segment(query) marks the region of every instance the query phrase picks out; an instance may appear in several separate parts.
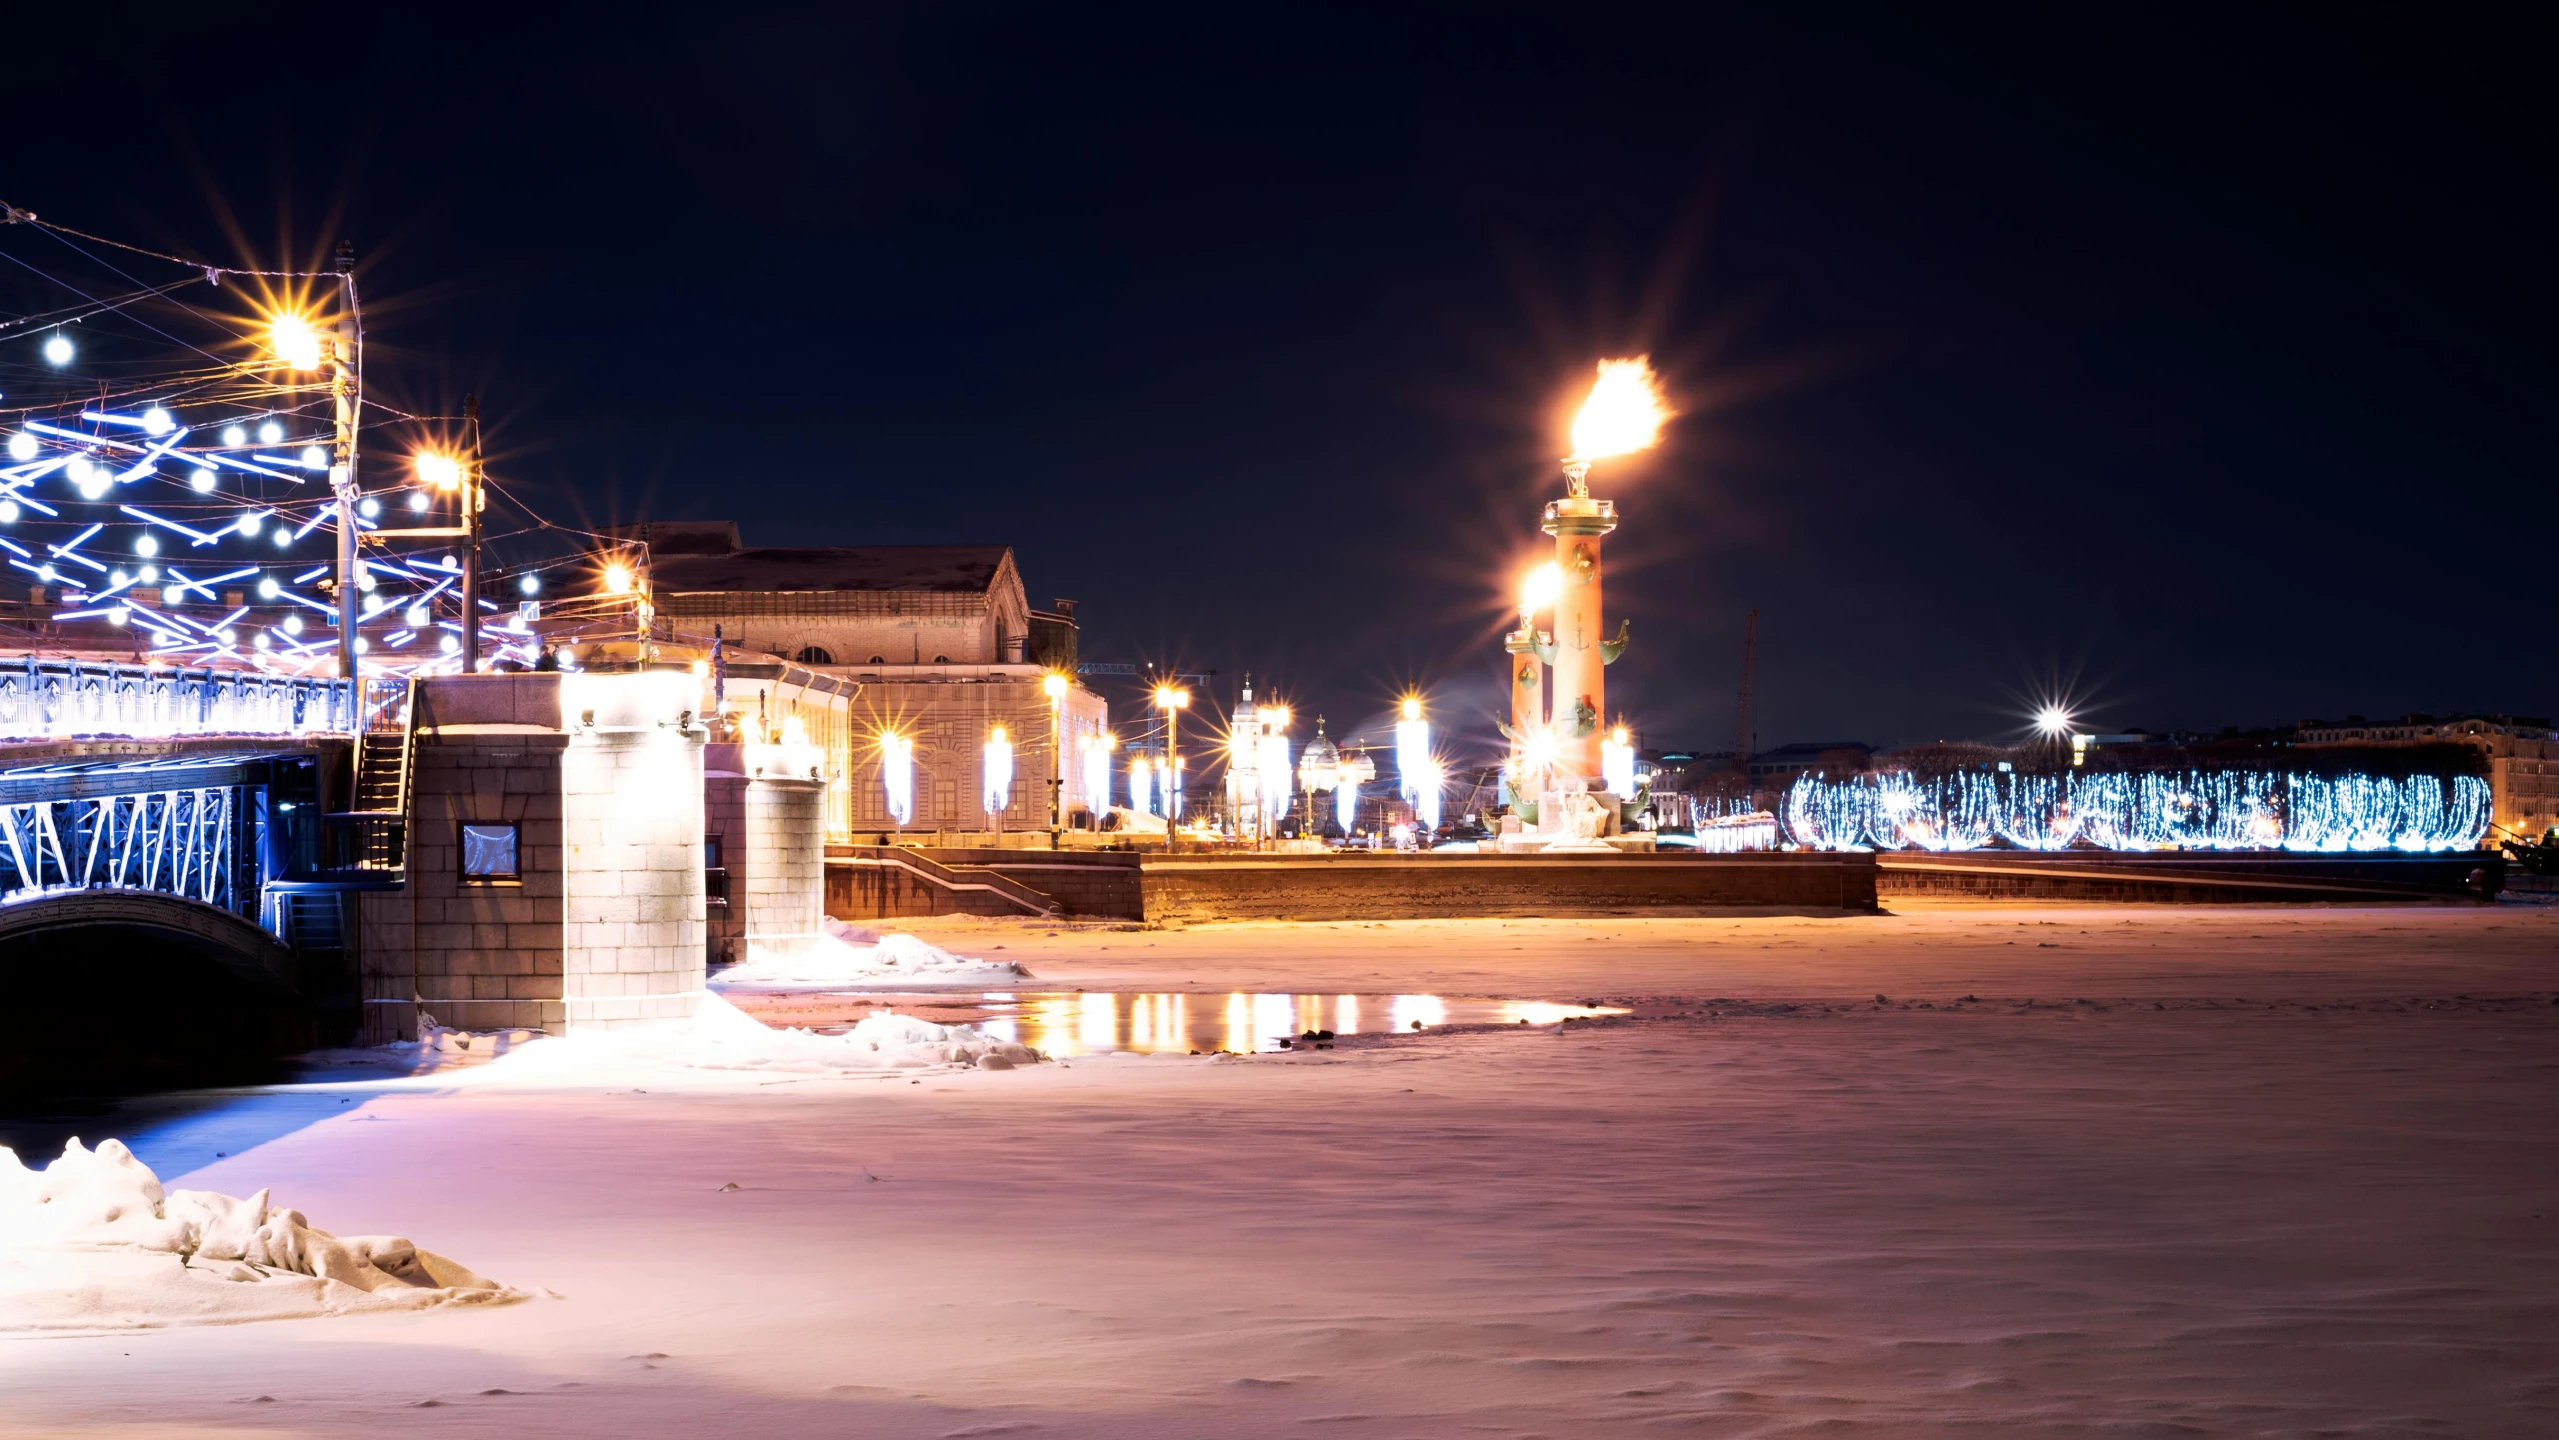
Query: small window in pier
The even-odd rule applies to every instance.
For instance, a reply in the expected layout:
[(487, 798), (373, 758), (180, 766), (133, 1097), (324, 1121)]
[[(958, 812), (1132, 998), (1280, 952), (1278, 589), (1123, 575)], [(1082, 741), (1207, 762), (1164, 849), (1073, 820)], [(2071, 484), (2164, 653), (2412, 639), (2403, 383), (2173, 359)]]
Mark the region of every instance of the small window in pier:
[(520, 827), (512, 823), (466, 823), (461, 826), (461, 875), (466, 882), (479, 883), (520, 881), (519, 851)]

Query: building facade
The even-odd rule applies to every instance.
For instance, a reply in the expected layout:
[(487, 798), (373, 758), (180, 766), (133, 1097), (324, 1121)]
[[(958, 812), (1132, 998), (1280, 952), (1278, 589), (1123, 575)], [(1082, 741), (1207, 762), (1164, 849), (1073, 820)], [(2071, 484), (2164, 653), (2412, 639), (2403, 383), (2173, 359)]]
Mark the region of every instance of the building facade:
[[(649, 547), (649, 589), (658, 614), (687, 642), (717, 640), (742, 663), (763, 654), (858, 685), (843, 743), (845, 788), (827, 807), (827, 836), (837, 842), (881, 837), (965, 843), (1048, 831), (1053, 776), (1068, 823), (1109, 806), (1107, 797), (1085, 794), (1084, 745), (1108, 733), (1107, 703), (1075, 679), (1076, 627), (1072, 600), (1032, 611), (1010, 546), (746, 547), (732, 522), (669, 522), (626, 527), (622, 534)], [(990, 787), (990, 745), (1010, 758), (1010, 783)], [(912, 789), (891, 786), (890, 769), (907, 765)], [(894, 796), (911, 792), (908, 814), (895, 814)], [(1051, 675), (1067, 677), (1063, 695), (1047, 693)]]
[(2461, 744), (2484, 753), (2492, 795), (2492, 824), (2507, 837), (2537, 838), (2559, 823), (2559, 739), (2547, 717), (2478, 716), (2441, 718), (2420, 714), (2374, 723), (2354, 715), (2341, 722), (2308, 720), (2299, 725), (2295, 742), (2304, 746), (2379, 746)]

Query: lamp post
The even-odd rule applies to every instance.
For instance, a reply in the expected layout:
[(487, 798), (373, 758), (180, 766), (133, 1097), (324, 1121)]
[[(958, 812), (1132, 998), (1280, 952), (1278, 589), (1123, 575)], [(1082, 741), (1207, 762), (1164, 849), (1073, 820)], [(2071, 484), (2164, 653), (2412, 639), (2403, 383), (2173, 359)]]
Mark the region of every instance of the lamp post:
[(1180, 805), (1180, 775), (1177, 741), (1177, 714), (1187, 706), (1191, 698), (1188, 690), (1171, 684), (1159, 684), (1154, 691), (1154, 702), (1165, 714), (1165, 751), (1161, 788), (1165, 796), (1164, 811), (1167, 823), (1166, 847), (1168, 855), (1178, 849), (1178, 825)]
[(351, 246), (341, 243), (334, 258), (345, 316), (327, 348), (335, 441), (329, 477), (337, 509), (338, 539), (336, 562), (339, 669), (358, 698), (354, 707), (357, 730), (362, 730), (363, 712), (358, 675), (359, 536), (357, 522), (361, 492), (356, 471), (361, 405), (361, 332)]
[(1051, 802), (1049, 810), (1050, 849), (1060, 849), (1063, 823), (1063, 705), (1070, 683), (1064, 673), (1050, 672), (1043, 678), (1043, 689), (1050, 703), (1052, 723), (1049, 788)]
[(463, 528), (467, 531), (462, 555), (463, 571), (461, 585), (463, 673), (477, 673), (479, 657), (480, 560), (482, 513), (485, 502), (483, 449), (476, 394), (465, 394), (465, 415), (470, 434), (470, 451), (468, 469), (462, 489)]

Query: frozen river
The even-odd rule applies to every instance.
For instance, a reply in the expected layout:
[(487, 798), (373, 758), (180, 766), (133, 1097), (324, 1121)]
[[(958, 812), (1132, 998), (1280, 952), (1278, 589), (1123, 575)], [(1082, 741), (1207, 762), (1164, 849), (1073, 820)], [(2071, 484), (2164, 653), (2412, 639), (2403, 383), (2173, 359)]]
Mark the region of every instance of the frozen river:
[(2559, 915), (2511, 911), (1985, 911), (1814, 921), (1492, 922), (1052, 936), (955, 927), (935, 938), (956, 951), (997, 932), (1056, 995), (1110, 990), (1115, 1047), (1145, 993), (1221, 1012), (1228, 996), (1567, 996), (1629, 1012), (1567, 1025), (1436, 1024), (1329, 1050), (1228, 1058), (1099, 1054), (1010, 1072), (505, 1081), (501, 1070), (335, 1083), (124, 1111), (172, 1180), (243, 1194), (260, 1187), (348, 1232), (399, 1232), (543, 1298), (506, 1308), (0, 1342), (0, 1434), (159, 1436), (622, 1435), (890, 1436), (1489, 1435), (2547, 1435), (2559, 1426)]

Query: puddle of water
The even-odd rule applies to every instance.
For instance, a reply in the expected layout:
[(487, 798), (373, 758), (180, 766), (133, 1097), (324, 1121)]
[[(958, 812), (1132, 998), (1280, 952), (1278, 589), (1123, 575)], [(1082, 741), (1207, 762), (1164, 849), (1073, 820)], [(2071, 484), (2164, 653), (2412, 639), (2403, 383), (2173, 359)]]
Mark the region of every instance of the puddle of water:
[(892, 1010), (942, 1024), (983, 1024), (991, 1034), (1064, 1058), (1105, 1053), (1271, 1052), (1311, 1030), (1346, 1035), (1408, 1031), (1454, 1024), (1549, 1025), (1565, 1019), (1627, 1013), (1620, 1009), (1556, 1003), (1421, 995), (1203, 994), (1100, 992), (1017, 992), (880, 994), (756, 995), (731, 992), (727, 998), (770, 1024), (839, 1030), (876, 1011)]

